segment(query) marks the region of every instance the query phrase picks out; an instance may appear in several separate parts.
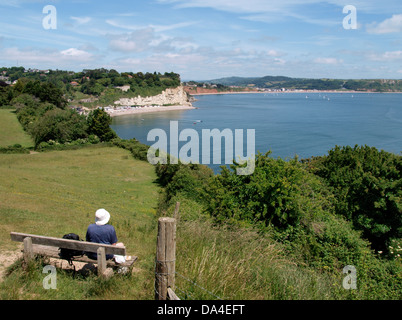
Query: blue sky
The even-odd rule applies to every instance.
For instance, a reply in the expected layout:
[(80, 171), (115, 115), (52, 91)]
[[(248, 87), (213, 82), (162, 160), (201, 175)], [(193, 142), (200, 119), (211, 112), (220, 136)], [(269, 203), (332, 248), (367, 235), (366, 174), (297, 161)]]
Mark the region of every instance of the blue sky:
[[(375, 1), (371, 0), (342, 1), (328, 0), (203, 0), (97, 1), (75, 0), (71, 1), (39, 0), (0, 0), (0, 65), (9, 67), (19, 65), (27, 68), (54, 69), (80, 71), (86, 68), (103, 68), (137, 72), (178, 72), (183, 80), (206, 80), (230, 76), (254, 76), (277, 75), (312, 78), (387, 78), (402, 79), (402, 2), (398, 0)], [(343, 20), (351, 12), (343, 13), (343, 9), (347, 4), (356, 7), (357, 29), (344, 29)], [(45, 5), (52, 5), (56, 10), (56, 29), (45, 29), (42, 24), (50, 12), (42, 13)]]

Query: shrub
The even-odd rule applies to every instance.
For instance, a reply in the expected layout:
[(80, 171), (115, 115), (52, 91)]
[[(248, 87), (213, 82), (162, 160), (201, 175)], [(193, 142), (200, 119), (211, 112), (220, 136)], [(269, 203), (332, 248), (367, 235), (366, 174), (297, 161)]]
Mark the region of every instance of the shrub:
[(296, 159), (287, 162), (281, 159), (276, 160), (269, 157), (269, 153), (256, 155), (255, 170), (252, 175), (236, 175), (236, 164), (232, 165), (230, 169), (223, 167), (221, 174), (214, 177), (207, 189), (208, 199), (208, 212), (219, 220), (245, 220), (251, 223), (259, 222), (266, 226), (272, 225), (278, 228), (284, 229), (297, 226), (301, 222), (309, 220), (315, 215), (332, 210), (332, 196), (328, 190), (317, 177), (306, 171)]
[(367, 238), (376, 250), (386, 250), (391, 238), (402, 238), (402, 157), (383, 151), (379, 151), (375, 148), (366, 146), (353, 148), (349, 146), (343, 147), (336, 146), (327, 156), (314, 158), (308, 161), (308, 168), (318, 176), (322, 177), (331, 188), (336, 197), (336, 212), (353, 222), (355, 228), (364, 232), (363, 236)]
[(165, 187), (165, 197), (164, 201), (169, 202), (169, 200), (177, 194), (180, 193), (187, 197), (200, 202), (204, 202), (206, 197), (205, 192), (210, 179), (213, 175), (213, 170), (204, 165), (196, 164), (182, 164), (179, 160), (179, 164), (156, 164), (156, 173), (160, 184)]
[(73, 110), (68, 110), (54, 109), (48, 111), (30, 127), (30, 132), (34, 139), (35, 147), (38, 147), (41, 142), (45, 142), (52, 140), (62, 143), (70, 142), (78, 139), (87, 137), (85, 117), (80, 115)]
[(114, 145), (130, 151), (134, 158), (139, 160), (146, 161), (147, 161), (147, 152), (149, 147), (146, 145), (139, 142), (138, 140), (134, 139), (126, 140), (118, 138), (116, 138), (111, 141)]
[(13, 154), (17, 153), (28, 154), (29, 152), (29, 150), (23, 147), (19, 144), (15, 144), (7, 147), (0, 147), (0, 153), (10, 154), (13, 153)]
[(264, 234), (268, 234), (275, 240), (283, 244), (287, 254), (299, 262), (300, 271), (308, 272), (312, 270), (327, 274), (342, 291), (342, 270), (347, 264), (357, 268), (358, 290), (349, 294), (352, 299), (400, 299), (401, 285), (400, 277), (401, 267), (397, 260), (389, 262), (379, 260), (371, 250), (369, 242), (361, 237), (361, 232), (354, 229), (353, 223), (335, 213), (336, 200), (329, 187), (318, 177), (307, 171), (303, 165), (295, 159), (287, 161), (269, 158), (268, 154), (257, 155), (254, 174), (249, 176), (236, 176), (236, 163), (229, 169), (223, 167), (222, 174), (212, 178), (206, 192), (206, 209), (220, 224), (245, 225), (250, 226), (257, 225)]
[(88, 142), (92, 144), (96, 144), (100, 142), (100, 139), (95, 135), (92, 134), (88, 136)]

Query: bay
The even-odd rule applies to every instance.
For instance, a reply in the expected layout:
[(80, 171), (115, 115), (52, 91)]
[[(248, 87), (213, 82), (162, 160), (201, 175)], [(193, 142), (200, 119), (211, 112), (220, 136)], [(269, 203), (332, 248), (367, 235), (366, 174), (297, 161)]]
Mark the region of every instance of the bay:
[[(197, 101), (192, 104), (196, 109), (182, 111), (160, 112), (114, 117), (111, 126), (122, 139), (135, 138), (146, 145), (152, 145), (154, 141), (147, 141), (148, 131), (156, 128), (163, 129), (169, 137), (170, 121), (178, 121), (179, 132), (186, 128), (195, 129), (201, 138), (201, 129), (231, 129), (234, 135), (235, 129), (244, 129), (244, 141), (246, 141), (246, 129), (255, 129), (255, 150), (264, 153), (270, 150), (272, 157), (288, 158), (297, 155), (301, 158), (324, 155), (336, 145), (343, 146), (366, 145), (401, 155), (402, 147), (402, 95), (397, 93), (330, 93), (318, 92), (312, 93), (285, 92), (281, 93), (225, 94), (196, 96)], [(219, 172), (219, 165), (210, 164), (215, 172)], [(243, 153), (246, 155), (246, 146)]]

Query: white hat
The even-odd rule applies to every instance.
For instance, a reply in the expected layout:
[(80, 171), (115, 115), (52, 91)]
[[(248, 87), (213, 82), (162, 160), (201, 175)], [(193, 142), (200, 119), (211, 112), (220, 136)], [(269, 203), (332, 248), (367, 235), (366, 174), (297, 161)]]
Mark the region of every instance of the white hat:
[(96, 212), (95, 217), (95, 221), (96, 225), (103, 225), (107, 224), (110, 218), (110, 216), (109, 212), (104, 209), (98, 209)]

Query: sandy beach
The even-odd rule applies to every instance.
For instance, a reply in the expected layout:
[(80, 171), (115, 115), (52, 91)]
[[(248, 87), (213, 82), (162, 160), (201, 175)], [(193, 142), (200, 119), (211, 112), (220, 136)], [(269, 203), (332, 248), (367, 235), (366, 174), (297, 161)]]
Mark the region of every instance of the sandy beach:
[(150, 106), (136, 107), (138, 108), (132, 107), (119, 107), (115, 109), (105, 109), (105, 110), (111, 117), (127, 115), (136, 114), (148, 113), (155, 112), (164, 112), (168, 111), (187, 110), (195, 109), (196, 108), (190, 105), (174, 105), (172, 106)]

